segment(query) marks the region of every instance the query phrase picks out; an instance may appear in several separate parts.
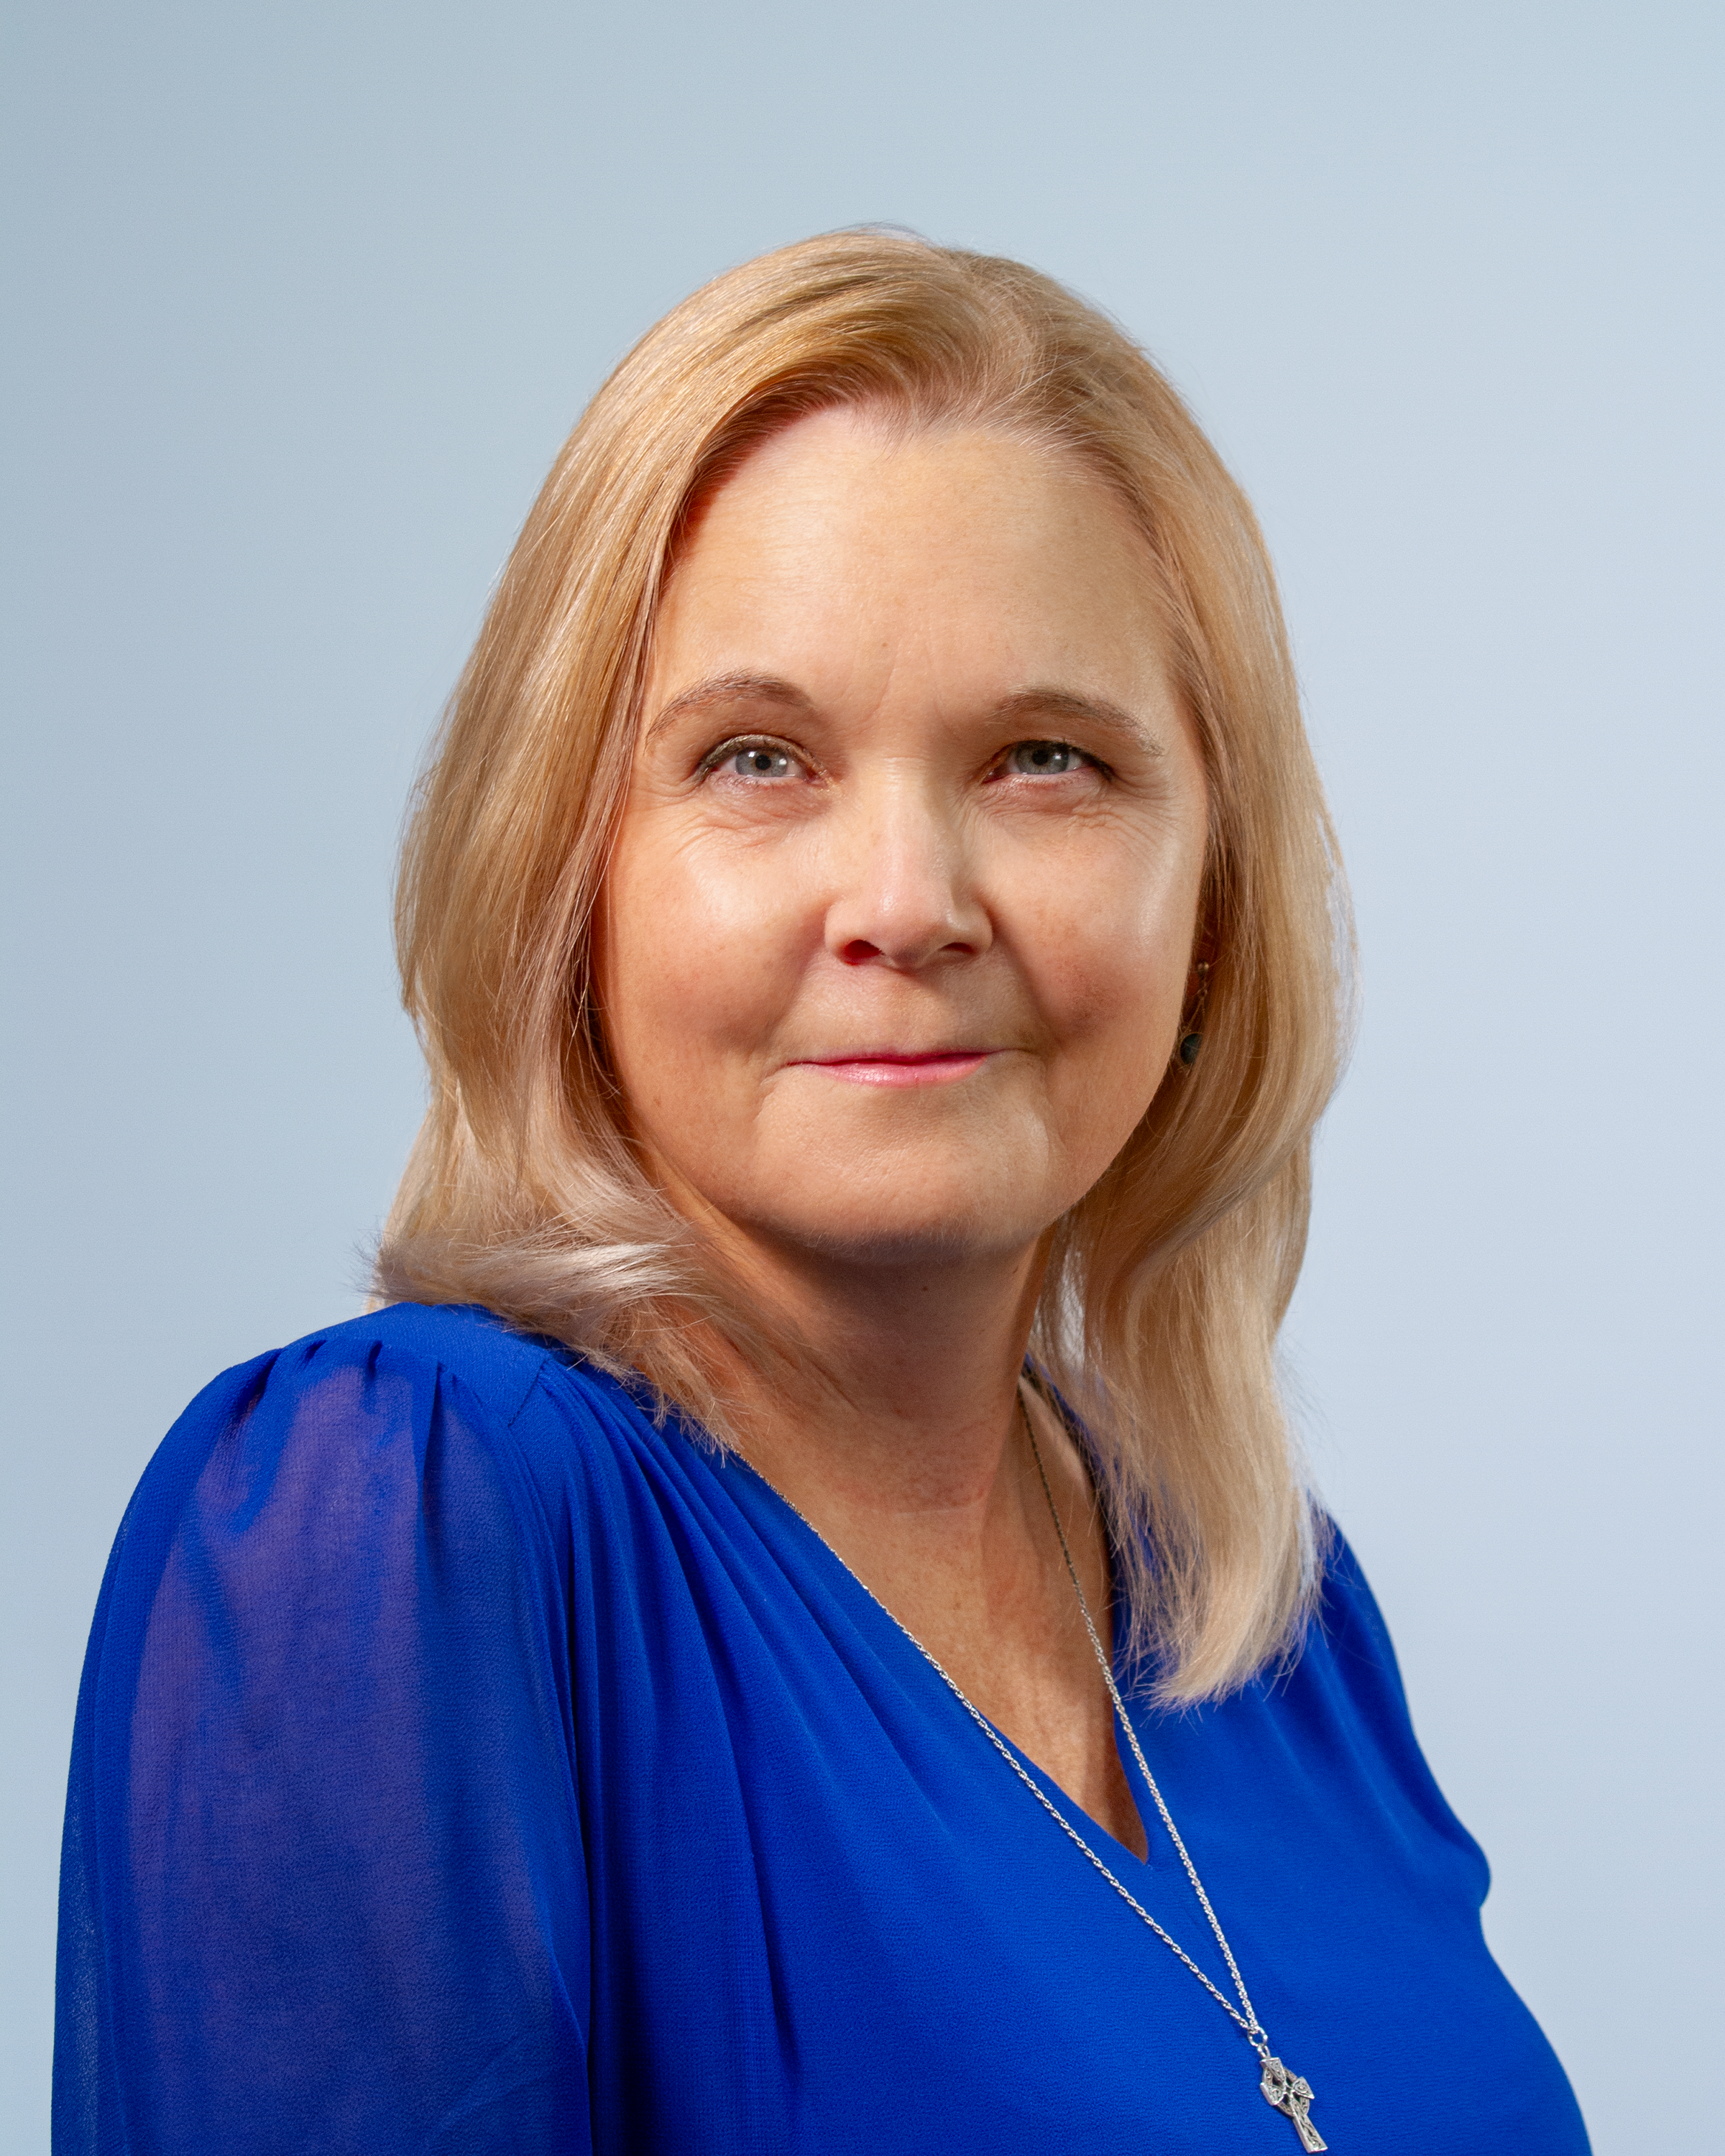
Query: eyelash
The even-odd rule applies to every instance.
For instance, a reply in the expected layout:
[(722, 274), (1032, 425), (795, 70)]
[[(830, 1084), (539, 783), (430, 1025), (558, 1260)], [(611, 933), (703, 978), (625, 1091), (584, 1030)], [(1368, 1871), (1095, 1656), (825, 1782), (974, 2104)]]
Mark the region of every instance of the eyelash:
[[(1074, 768), (1091, 767), (1106, 776), (1106, 768), (1098, 759), (1070, 742), (1056, 737), (1031, 737), (1012, 743), (991, 770), (991, 777), (996, 772), (1004, 773), (1012, 757), (1021, 750), (1062, 752), (1079, 759)], [(1056, 777), (1067, 775), (1063, 772), (1045, 775)], [(1009, 775), (1029, 776), (1032, 774), (1019, 773)]]
[[(791, 763), (809, 769), (805, 759), (787, 742), (774, 737), (747, 735), (731, 737), (711, 749), (697, 767), (697, 776), (703, 778), (711, 776), (732, 758), (753, 751), (785, 757)], [(1069, 742), (1053, 737), (1029, 737), (1009, 744), (988, 768), (988, 778), (1033, 775), (1029, 773), (1009, 773), (1007, 768), (1010, 758), (1021, 749), (1064, 751), (1080, 760), (1076, 768), (1091, 767), (1106, 778), (1109, 769), (1096, 757)], [(1047, 775), (1059, 777), (1068, 775), (1064, 772)]]
[(729, 738), (710, 751), (697, 767), (697, 776), (703, 778), (711, 776), (730, 759), (742, 754), (756, 751), (783, 756), (806, 771), (809, 767), (805, 759), (787, 742), (773, 737), (746, 735)]

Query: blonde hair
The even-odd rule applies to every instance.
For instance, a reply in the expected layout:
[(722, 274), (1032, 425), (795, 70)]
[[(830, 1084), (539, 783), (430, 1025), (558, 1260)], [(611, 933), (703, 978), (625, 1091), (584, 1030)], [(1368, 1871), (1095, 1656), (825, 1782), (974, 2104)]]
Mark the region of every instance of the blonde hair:
[(1189, 1070), (1174, 1063), (1135, 1132), (1098, 1183), (1054, 1228), (1031, 1352), (1081, 1419), (1111, 1521), (1133, 1651), (1153, 1657), (1162, 1697), (1192, 1701), (1234, 1688), (1295, 1642), (1314, 1587), (1314, 1517), (1277, 1391), (1274, 1345), (1305, 1249), (1312, 1130), (1336, 1081), (1347, 1034), (1348, 935), (1338, 860), (1300, 707), (1272, 572), (1252, 511), (1169, 383), (1113, 322), (1028, 267), (865, 230), (804, 241), (730, 271), (678, 306), (635, 346), (593, 399), (557, 458), (511, 556), (415, 798), (404, 850), (397, 916), (403, 992), (429, 1063), (430, 1105), (379, 1248), (377, 1289), (387, 1299), (476, 1302), (649, 1382), (722, 1442), (732, 1425), (712, 1338), (757, 1358), (767, 1352), (691, 1231), (649, 1183), (632, 1151), (589, 993), (589, 930), (629, 774), (655, 608), (691, 508), (768, 434), (814, 409), (865, 404), (911, 424), (993, 425), (1079, 457), (1111, 484), (1150, 542), (1177, 673), (1203, 747), (1212, 805), (1197, 948), (1210, 966), (1200, 1057)]

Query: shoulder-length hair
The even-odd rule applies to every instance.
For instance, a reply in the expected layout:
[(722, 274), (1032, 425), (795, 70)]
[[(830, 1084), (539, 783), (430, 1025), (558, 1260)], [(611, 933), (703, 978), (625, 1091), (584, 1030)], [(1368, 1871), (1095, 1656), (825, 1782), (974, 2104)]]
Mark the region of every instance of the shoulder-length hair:
[(865, 405), (911, 425), (993, 427), (1080, 459), (1111, 485), (1147, 541), (1176, 674), (1201, 742), (1212, 808), (1196, 953), (1209, 968), (1196, 1064), (1172, 1063), (1143, 1119), (1101, 1180), (1051, 1230), (1032, 1354), (1082, 1419), (1112, 1532), (1133, 1650), (1153, 1660), (1160, 1696), (1173, 1702), (1224, 1693), (1293, 1645), (1314, 1589), (1315, 1518), (1277, 1391), (1274, 1343), (1304, 1253), (1312, 1132), (1337, 1079), (1348, 1016), (1348, 916), (1332, 834), (1303, 724), (1272, 571), (1250, 507), (1169, 383), (1117, 326), (1047, 278), (1019, 264), (867, 230), (816, 238), (743, 264), (694, 295), (646, 334), (599, 390), (561, 451), (506, 565), (413, 802), (397, 905), (403, 989), (429, 1063), (430, 1106), (379, 1246), (376, 1286), (385, 1299), (476, 1302), (649, 1383), (721, 1443), (738, 1433), (713, 1339), (752, 1358), (766, 1351), (708, 1253), (647, 1179), (634, 1152), (590, 991), (592, 923), (628, 780), (656, 608), (691, 507), (768, 434), (814, 409)]

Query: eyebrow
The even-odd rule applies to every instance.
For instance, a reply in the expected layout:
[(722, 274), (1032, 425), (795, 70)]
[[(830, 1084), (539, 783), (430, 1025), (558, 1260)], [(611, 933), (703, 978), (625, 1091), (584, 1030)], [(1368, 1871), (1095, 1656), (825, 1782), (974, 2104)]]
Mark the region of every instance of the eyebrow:
[(1034, 687), (1011, 695), (995, 706), (993, 716), (1000, 721), (1043, 719), (1073, 721), (1122, 738), (1153, 756), (1166, 753), (1162, 742), (1143, 721), (1122, 707), (1106, 699), (1052, 687)]
[[(1153, 756), (1166, 753), (1162, 743), (1141, 720), (1109, 700), (1050, 686), (1026, 688), (999, 700), (988, 715), (998, 721), (1064, 721), (1080, 724), (1123, 739)], [(645, 740), (649, 742), (675, 721), (696, 711), (716, 710), (739, 703), (766, 703), (788, 711), (807, 712), (814, 707), (807, 693), (778, 676), (739, 672), (705, 679), (676, 695), (657, 713), (648, 727)]]
[(788, 711), (806, 711), (812, 709), (812, 701), (806, 694), (780, 677), (739, 672), (716, 676), (696, 683), (672, 698), (655, 716), (646, 731), (645, 740), (649, 742), (673, 722), (695, 711), (716, 709), (742, 702), (768, 703)]

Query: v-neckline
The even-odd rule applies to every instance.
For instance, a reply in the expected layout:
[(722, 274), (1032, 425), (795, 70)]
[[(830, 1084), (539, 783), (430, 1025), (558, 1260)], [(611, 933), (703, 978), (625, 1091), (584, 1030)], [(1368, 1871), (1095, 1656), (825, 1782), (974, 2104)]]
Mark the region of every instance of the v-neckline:
[[(888, 1635), (913, 1657), (916, 1666), (962, 1714), (977, 1716), (1062, 1815), (1083, 1840), (1096, 1835), (1116, 1857), (1144, 1874), (1161, 1871), (1152, 1854), (1154, 1845), (1143, 1799), (1149, 1795), (1121, 1742), (1118, 1716), (1110, 1708), (1111, 1733), (1123, 1778), (1145, 1836), (1146, 1854), (1142, 1857), (1099, 1820), (991, 1718), (976, 1707), (919, 1639), (859, 1575), (807, 1517), (744, 1454), (732, 1451), (726, 1459), (742, 1467), (877, 1617), (883, 1620)], [(1115, 1649), (1111, 1601), (1109, 1650), (1112, 1657)], [(1117, 1671), (1111, 1661), (1111, 1672), (1118, 1682)]]

